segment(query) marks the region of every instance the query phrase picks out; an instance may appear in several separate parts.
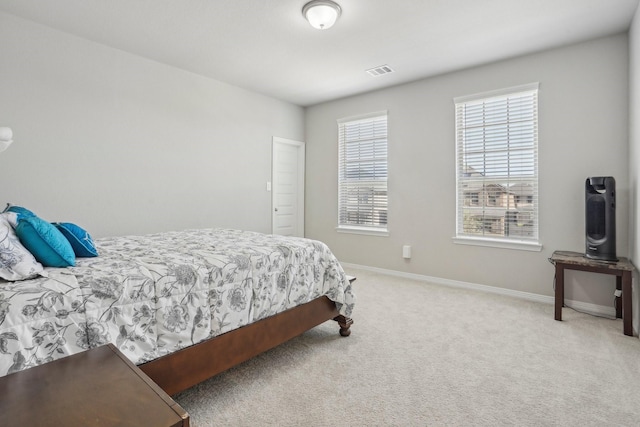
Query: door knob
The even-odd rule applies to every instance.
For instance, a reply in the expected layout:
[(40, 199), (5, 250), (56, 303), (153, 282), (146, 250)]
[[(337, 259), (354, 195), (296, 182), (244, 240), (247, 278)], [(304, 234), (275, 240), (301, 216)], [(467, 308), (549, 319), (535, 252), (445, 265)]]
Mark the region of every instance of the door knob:
[(278, 208), (275, 208), (275, 212), (278, 212)]

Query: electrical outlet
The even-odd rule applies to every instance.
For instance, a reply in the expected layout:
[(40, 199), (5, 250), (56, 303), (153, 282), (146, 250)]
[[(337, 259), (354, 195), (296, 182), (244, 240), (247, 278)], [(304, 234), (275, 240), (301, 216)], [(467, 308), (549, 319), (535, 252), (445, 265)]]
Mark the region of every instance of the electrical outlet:
[(412, 258), (411, 257), (411, 246), (409, 245), (404, 245), (402, 249), (402, 254), (403, 258), (408, 259)]

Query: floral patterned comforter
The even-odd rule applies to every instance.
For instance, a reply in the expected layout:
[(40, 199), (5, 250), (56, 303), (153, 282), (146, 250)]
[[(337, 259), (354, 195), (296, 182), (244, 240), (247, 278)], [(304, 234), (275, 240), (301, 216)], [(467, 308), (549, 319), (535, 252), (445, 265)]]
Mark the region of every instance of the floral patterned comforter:
[(137, 365), (325, 295), (335, 302), (341, 314), (350, 316), (355, 300), (350, 284), (338, 261), (325, 244), (313, 240), (231, 230), (206, 229), (135, 236), (96, 239), (96, 243), (100, 256), (96, 258), (78, 258), (75, 267), (62, 269), (48, 268), (44, 272), (49, 276), (18, 282), (0, 282), (0, 376), (21, 370), (111, 342)]

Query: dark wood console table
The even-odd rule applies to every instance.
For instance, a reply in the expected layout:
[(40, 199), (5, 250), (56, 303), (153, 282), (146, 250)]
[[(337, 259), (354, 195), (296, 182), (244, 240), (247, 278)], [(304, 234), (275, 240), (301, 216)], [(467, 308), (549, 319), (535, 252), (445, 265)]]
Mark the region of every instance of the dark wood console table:
[(0, 378), (0, 413), (6, 423), (17, 426), (102, 426), (120, 426), (189, 427), (189, 415), (145, 374), (111, 344), (108, 344)]
[(582, 253), (566, 251), (555, 251), (550, 259), (555, 266), (555, 320), (562, 321), (562, 308), (564, 305), (564, 270), (575, 270), (607, 274), (616, 276), (616, 289), (622, 292), (621, 298), (617, 298), (615, 306), (616, 310), (616, 318), (623, 318), (623, 331), (625, 335), (633, 336), (632, 321), (632, 299), (631, 295), (632, 277), (632, 273), (635, 269), (632, 263), (627, 258), (619, 257), (618, 262), (610, 261), (604, 261), (587, 258)]

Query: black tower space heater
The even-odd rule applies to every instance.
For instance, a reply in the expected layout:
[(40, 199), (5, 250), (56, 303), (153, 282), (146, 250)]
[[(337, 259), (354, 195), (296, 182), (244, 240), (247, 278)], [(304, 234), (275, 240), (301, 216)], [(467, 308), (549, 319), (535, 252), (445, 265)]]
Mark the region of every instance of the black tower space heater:
[(612, 177), (591, 177), (586, 179), (585, 186), (586, 208), (586, 257), (596, 259), (610, 261), (617, 261), (616, 252), (615, 195), (615, 179)]

